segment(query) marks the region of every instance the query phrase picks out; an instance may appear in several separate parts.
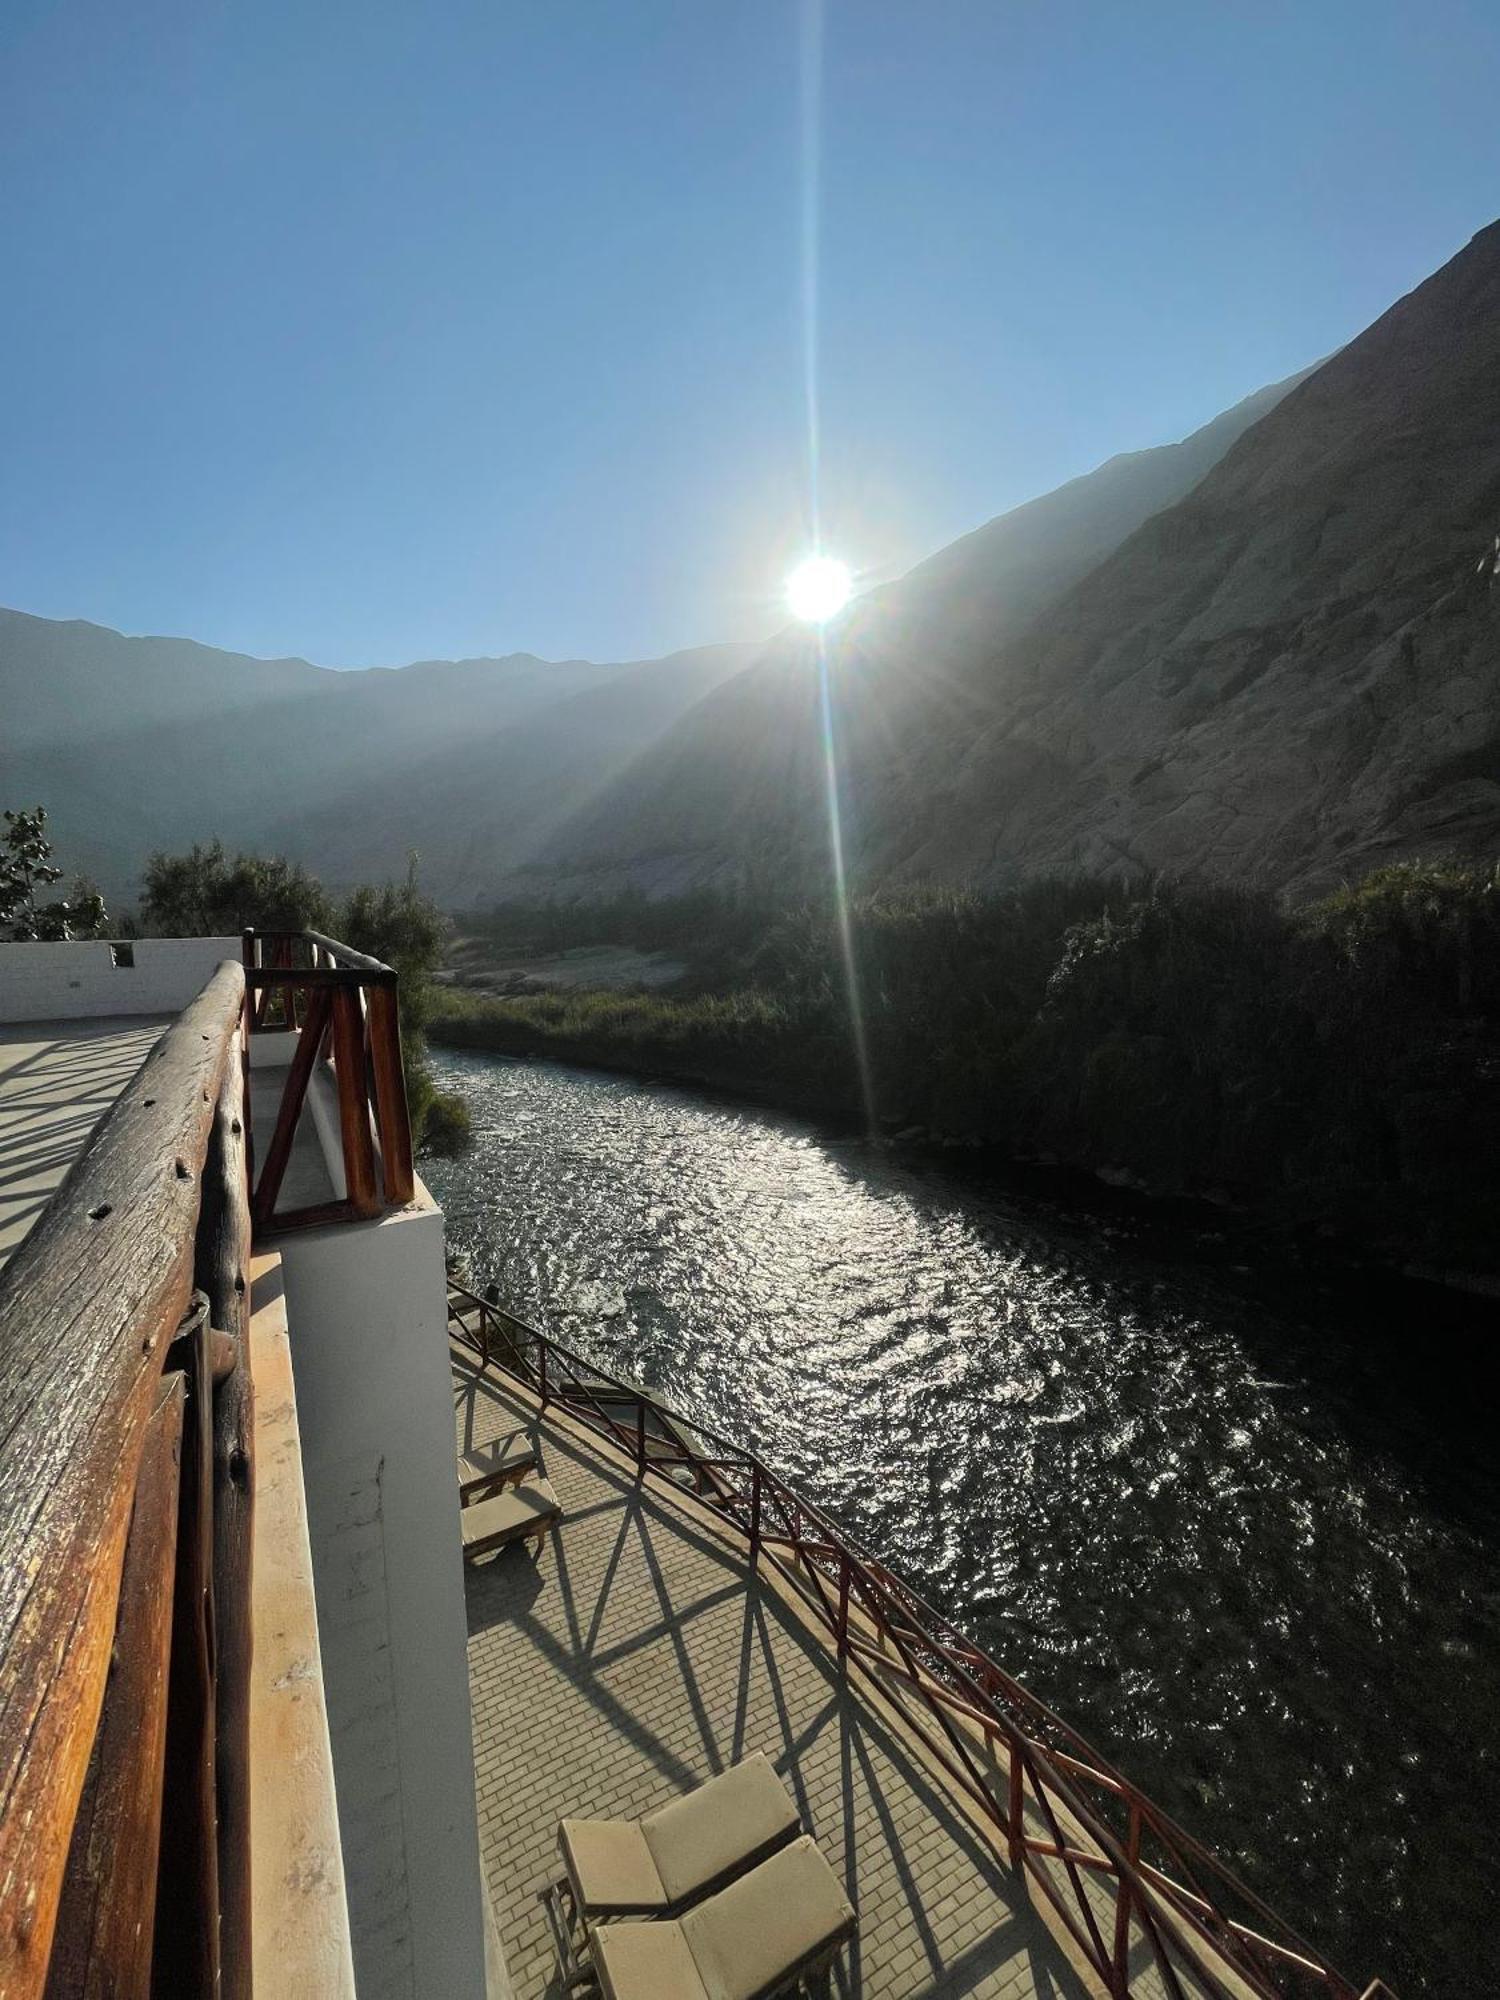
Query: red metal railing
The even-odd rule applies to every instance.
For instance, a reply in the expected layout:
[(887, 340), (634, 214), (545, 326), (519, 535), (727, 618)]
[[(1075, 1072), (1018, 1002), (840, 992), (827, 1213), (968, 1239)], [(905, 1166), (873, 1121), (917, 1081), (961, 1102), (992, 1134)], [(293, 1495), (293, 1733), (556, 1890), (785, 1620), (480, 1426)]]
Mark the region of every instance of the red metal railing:
[[(395, 970), (316, 932), (246, 932), (242, 936), (246, 987), (245, 1044), (248, 1081), (252, 1036), (268, 1032), (297, 1034), (299, 1042), (286, 1069), (276, 1119), (261, 1160), (251, 1150), (251, 1212), (257, 1233), (369, 1217), (412, 1200), (415, 1186), (412, 1141), (401, 1054)], [(331, 1083), (337, 1107), (345, 1192), (341, 1198), (282, 1211), (277, 1205), (303, 1110), (320, 1071)]]
[(1015, 1868), (1024, 1868), (1108, 1993), (1126, 1999), (1146, 1976), (1172, 2000), (1319, 1995), (1331, 2000), (1391, 2000), (1380, 1980), (1357, 1989), (1215, 1857), (1101, 1756), (1089, 1743), (900, 1578), (749, 1452), (669, 1408), (456, 1283), (450, 1286), (450, 1327), (489, 1364), (503, 1369), (634, 1461), (637, 1472), (664, 1475), (746, 1538), (752, 1568), (765, 1559), (792, 1584), (832, 1634), (840, 1663), (854, 1666), (921, 1737), (926, 1750), (996, 1829)]

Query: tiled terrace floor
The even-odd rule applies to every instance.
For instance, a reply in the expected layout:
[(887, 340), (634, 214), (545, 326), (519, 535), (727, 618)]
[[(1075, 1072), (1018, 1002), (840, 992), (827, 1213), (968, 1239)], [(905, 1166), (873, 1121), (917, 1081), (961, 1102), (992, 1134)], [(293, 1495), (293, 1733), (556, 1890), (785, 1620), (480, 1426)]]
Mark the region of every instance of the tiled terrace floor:
[(455, 1349), (454, 1374), (460, 1448), (521, 1428), (530, 1432), (566, 1511), (538, 1561), (515, 1548), (467, 1572), (469, 1651), (484, 1871), (518, 2000), (558, 1994), (555, 1965), (538, 1891), (557, 1873), (556, 1826), (564, 1812), (638, 1816), (759, 1747), (773, 1759), (858, 1911), (858, 1932), (836, 1975), (835, 1990), (851, 2000), (948, 1996), (1072, 1996), (1083, 1990), (1019, 1887), (896, 1734), (840, 1680), (833, 1657), (806, 1631), (772, 1585), (758, 1586), (735, 1551), (681, 1507), (574, 1432)]

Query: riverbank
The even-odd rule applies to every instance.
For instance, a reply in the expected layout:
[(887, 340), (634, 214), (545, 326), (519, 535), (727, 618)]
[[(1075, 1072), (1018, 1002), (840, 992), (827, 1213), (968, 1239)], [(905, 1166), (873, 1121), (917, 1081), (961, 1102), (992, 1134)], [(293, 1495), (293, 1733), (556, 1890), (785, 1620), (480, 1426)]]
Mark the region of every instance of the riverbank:
[(1492, 872), (1411, 866), (1387, 871), (1309, 911), (1289, 913), (1257, 895), (1158, 884), (1145, 894), (1095, 882), (1042, 883), (1000, 898), (932, 892), (857, 903), (851, 916), (866, 1064), (857, 1064), (836, 926), (814, 911), (744, 913), (699, 927), (714, 949), (678, 987), (650, 992), (570, 991), (483, 998), (445, 991), (430, 1023), (434, 1041), (710, 1088), (924, 1147), (1068, 1168), (1155, 1198), (1193, 1198), (1290, 1244), (1322, 1244), (1481, 1289), (1500, 1276), (1500, 1169), (1490, 1137), (1500, 1113), (1500, 901)]

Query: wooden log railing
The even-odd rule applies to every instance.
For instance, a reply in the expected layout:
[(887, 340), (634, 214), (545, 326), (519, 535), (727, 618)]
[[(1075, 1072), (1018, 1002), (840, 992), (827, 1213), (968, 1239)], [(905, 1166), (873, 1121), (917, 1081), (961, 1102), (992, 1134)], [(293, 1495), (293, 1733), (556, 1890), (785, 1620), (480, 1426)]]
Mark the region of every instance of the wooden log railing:
[(841, 1670), (854, 1673), (914, 1731), (929, 1755), (988, 1824), (1016, 1870), (1023, 1870), (1106, 1992), (1122, 2000), (1140, 1992), (1217, 2000), (1306, 1995), (1311, 2000), (1394, 2000), (1379, 1979), (1357, 1989), (1213, 1854), (1104, 1759), (1090, 1744), (899, 1577), (753, 1455), (696, 1420), (683, 1417), (462, 1285), (449, 1281), (449, 1329), (488, 1366), (504, 1371), (625, 1456), (639, 1476), (665, 1476), (743, 1540), (752, 1570), (766, 1563), (788, 1582), (832, 1637)]
[[(297, 1036), (271, 1131), (248, 1148), (252, 1219), (257, 1234), (341, 1221), (367, 1219), (411, 1201), (415, 1188), (412, 1139), (402, 1063), (395, 970), (318, 932), (245, 931), (242, 952), (246, 986), (245, 1029), (246, 1061), (255, 1035), (274, 1033)], [(337, 1110), (344, 1195), (287, 1209), (278, 1205), (300, 1121), (312, 1090), (330, 1087)]]
[(246, 989), (241, 966), (226, 962), (161, 1039), (95, 1131), (67, 1179), (0, 1276), (0, 1992), (9, 2000), (78, 1994), (248, 1996), (250, 1963), (247, 1812), (252, 1393), (246, 1359), (248, 1220), (240, 1027)]

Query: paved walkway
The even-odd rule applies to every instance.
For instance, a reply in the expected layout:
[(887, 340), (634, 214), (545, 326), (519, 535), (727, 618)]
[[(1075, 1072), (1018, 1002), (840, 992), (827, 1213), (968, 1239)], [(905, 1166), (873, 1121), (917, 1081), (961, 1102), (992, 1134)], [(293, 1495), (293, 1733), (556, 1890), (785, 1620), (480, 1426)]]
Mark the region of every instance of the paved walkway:
[(138, 1017), (34, 1023), (0, 1027), (0, 1265), (4, 1264), (27, 1234), (100, 1120), (162, 1033), (169, 1017)]
[(454, 1351), (459, 1447), (524, 1428), (539, 1444), (543, 1469), (563, 1500), (564, 1521), (537, 1561), (515, 1548), (467, 1572), (469, 1650), (482, 1847), (486, 1879), (518, 2000), (558, 1994), (551, 1943), (537, 1893), (557, 1872), (556, 1825), (563, 1813), (638, 1816), (758, 1748), (772, 1757), (860, 1915), (858, 1932), (836, 1975), (835, 1990), (849, 2000), (958, 1996), (1070, 1998), (1082, 1989), (1020, 1888), (886, 1724), (841, 1683), (833, 1660), (769, 1587), (758, 1587), (735, 1552), (592, 1445)]

